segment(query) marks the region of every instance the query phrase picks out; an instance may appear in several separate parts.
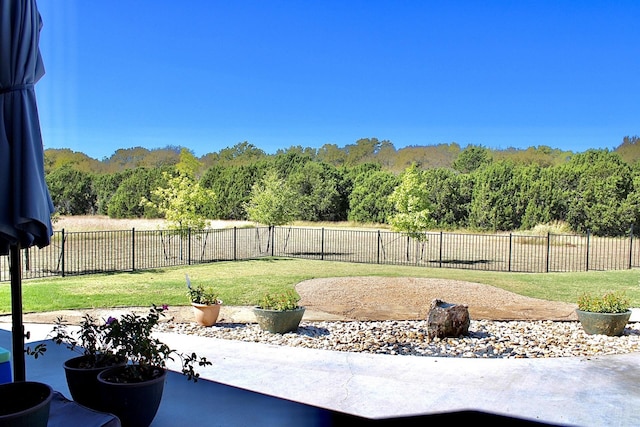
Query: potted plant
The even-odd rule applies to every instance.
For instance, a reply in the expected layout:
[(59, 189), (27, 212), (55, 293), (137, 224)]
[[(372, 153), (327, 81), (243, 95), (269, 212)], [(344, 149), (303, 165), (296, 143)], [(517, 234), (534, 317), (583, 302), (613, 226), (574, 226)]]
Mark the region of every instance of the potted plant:
[(187, 293), (192, 306), (196, 322), (202, 326), (211, 326), (215, 324), (219, 315), (221, 306), (223, 302), (218, 297), (212, 287), (206, 288), (202, 285), (192, 286), (187, 277)]
[(195, 383), (200, 376), (195, 370), (195, 365), (201, 366), (212, 365), (208, 360), (193, 353), (189, 355), (179, 353), (152, 335), (152, 331), (168, 308), (166, 305), (159, 307), (153, 305), (146, 316), (130, 313), (124, 314), (118, 319), (108, 318), (105, 338), (114, 349), (116, 355), (127, 359), (129, 363), (123, 366), (109, 368), (97, 375), (101, 395), (103, 410), (114, 414), (120, 418), (123, 426), (148, 426), (154, 418), (160, 403), (164, 387), (167, 360), (174, 360), (174, 356), (180, 358), (182, 363), (182, 374)]
[(108, 339), (107, 335), (110, 319), (101, 323), (89, 314), (85, 314), (77, 329), (70, 330), (69, 325), (62, 317), (57, 318), (53, 329), (51, 338), (57, 344), (63, 344), (73, 351), (77, 351), (82, 355), (66, 360), (63, 365), (68, 387), (74, 401), (93, 409), (101, 410), (97, 376), (102, 371), (110, 367), (126, 365), (127, 361), (125, 357), (116, 355), (115, 350)]
[(578, 318), (584, 330), (588, 334), (600, 334), (612, 336), (621, 336), (631, 315), (630, 304), (628, 299), (623, 292), (608, 292), (600, 296), (586, 293), (581, 295), (578, 299), (578, 308), (576, 311)]
[[(212, 365), (208, 360), (193, 353), (189, 355), (180, 353), (170, 347), (152, 335), (153, 330), (168, 309), (166, 305), (159, 307), (153, 305), (146, 316), (130, 313), (125, 314), (118, 318), (111, 317), (100, 323), (90, 316), (85, 315), (77, 332), (68, 332), (68, 325), (60, 318), (55, 324), (53, 334), (54, 342), (67, 345), (70, 349), (76, 349), (80, 346), (87, 346), (84, 362), (77, 365), (90, 370), (94, 365), (108, 363), (107, 360), (125, 361), (125, 363), (116, 362), (96, 374), (94, 386), (97, 396), (93, 408), (116, 415), (124, 426), (144, 427), (151, 423), (157, 412), (162, 396), (166, 374), (166, 362), (177, 357), (182, 361), (182, 373), (189, 380), (196, 382), (199, 376), (194, 367)], [(46, 351), (42, 344), (28, 353), (37, 357)]]
[(253, 308), (254, 314), (261, 329), (273, 333), (283, 333), (296, 331), (303, 316), (305, 308), (298, 305), (299, 297), (291, 290), (278, 294), (267, 293), (263, 297), (259, 305)]

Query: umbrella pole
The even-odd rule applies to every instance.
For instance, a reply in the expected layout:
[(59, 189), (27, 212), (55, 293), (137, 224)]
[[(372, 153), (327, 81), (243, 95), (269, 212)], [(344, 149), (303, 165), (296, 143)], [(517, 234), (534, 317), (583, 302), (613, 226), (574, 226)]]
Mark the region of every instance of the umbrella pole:
[(26, 381), (24, 350), (25, 337), (24, 332), (22, 306), (22, 286), (20, 252), (20, 245), (10, 245), (10, 263), (11, 285), (12, 329), (12, 350), (14, 369), (14, 382)]

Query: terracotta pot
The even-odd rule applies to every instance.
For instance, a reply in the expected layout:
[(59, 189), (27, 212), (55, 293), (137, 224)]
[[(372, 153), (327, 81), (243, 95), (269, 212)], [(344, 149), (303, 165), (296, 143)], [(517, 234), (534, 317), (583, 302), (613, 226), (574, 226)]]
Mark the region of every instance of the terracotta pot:
[(208, 305), (202, 304), (192, 303), (193, 310), (196, 322), (200, 325), (205, 326), (211, 326), (215, 324), (218, 318), (220, 312), (221, 304), (216, 304)]
[(91, 359), (91, 356), (83, 355), (65, 361), (63, 365), (68, 387), (73, 400), (82, 405), (95, 410), (101, 411), (102, 409), (97, 377), (99, 373), (109, 368), (117, 366), (123, 366), (127, 363), (126, 359), (113, 359), (104, 363), (103, 366), (95, 367), (83, 367), (84, 363)]
[(269, 310), (255, 307), (253, 311), (258, 323), (262, 329), (274, 333), (283, 333), (296, 331), (303, 316), (305, 309), (303, 306), (293, 310)]
[(162, 372), (160, 376), (149, 380), (135, 383), (123, 383), (113, 382), (108, 379), (128, 367), (114, 367), (103, 371), (98, 375), (99, 388), (105, 411), (116, 415), (120, 420), (123, 427), (148, 427), (155, 417), (161, 401), (166, 377), (166, 369), (156, 368)]
[(576, 310), (577, 316), (584, 330), (588, 334), (599, 334), (611, 336), (621, 336), (632, 313), (630, 309), (623, 313), (601, 313)]
[(48, 424), (50, 407), (53, 394), (53, 389), (48, 385), (43, 383), (23, 381), (25, 382), (18, 382), (6, 383), (0, 385), (0, 425), (8, 427), (18, 426), (22, 427), (26, 426), (33, 427), (46, 427)]

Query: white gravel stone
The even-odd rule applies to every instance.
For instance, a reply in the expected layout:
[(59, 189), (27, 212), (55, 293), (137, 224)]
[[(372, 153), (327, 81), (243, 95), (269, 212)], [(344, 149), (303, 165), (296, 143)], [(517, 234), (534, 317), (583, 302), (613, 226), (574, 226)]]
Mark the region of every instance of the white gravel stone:
[(158, 326), (160, 331), (227, 339), (348, 352), (361, 352), (383, 354), (470, 358), (539, 358), (623, 354), (640, 350), (640, 323), (628, 323), (622, 336), (586, 335), (578, 322), (524, 321), (472, 321), (469, 328), (469, 335), (464, 337), (428, 340), (426, 321), (329, 322), (302, 322), (296, 333), (276, 334), (262, 331), (256, 323), (219, 323), (211, 327), (200, 326), (195, 323), (163, 323)]

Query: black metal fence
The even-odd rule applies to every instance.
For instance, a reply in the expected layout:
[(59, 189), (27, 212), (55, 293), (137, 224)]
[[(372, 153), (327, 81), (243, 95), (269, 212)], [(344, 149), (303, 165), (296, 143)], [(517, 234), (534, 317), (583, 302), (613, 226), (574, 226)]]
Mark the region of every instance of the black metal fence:
[[(121, 272), (214, 262), (253, 259), (270, 256), (362, 263), (403, 265), (513, 272), (563, 272), (629, 269), (640, 265), (640, 248), (631, 232), (627, 238), (610, 238), (587, 235), (571, 235), (549, 234), (542, 236), (519, 234), (479, 234), (438, 232), (425, 234), (425, 239), (417, 240), (396, 232), (294, 227), (244, 228), (173, 231), (165, 230), (135, 230), (80, 232), (55, 232), (50, 246), (41, 249), (31, 248), (22, 251), (23, 279), (111, 272)], [(0, 281), (10, 281), (8, 257), (0, 257)]]

